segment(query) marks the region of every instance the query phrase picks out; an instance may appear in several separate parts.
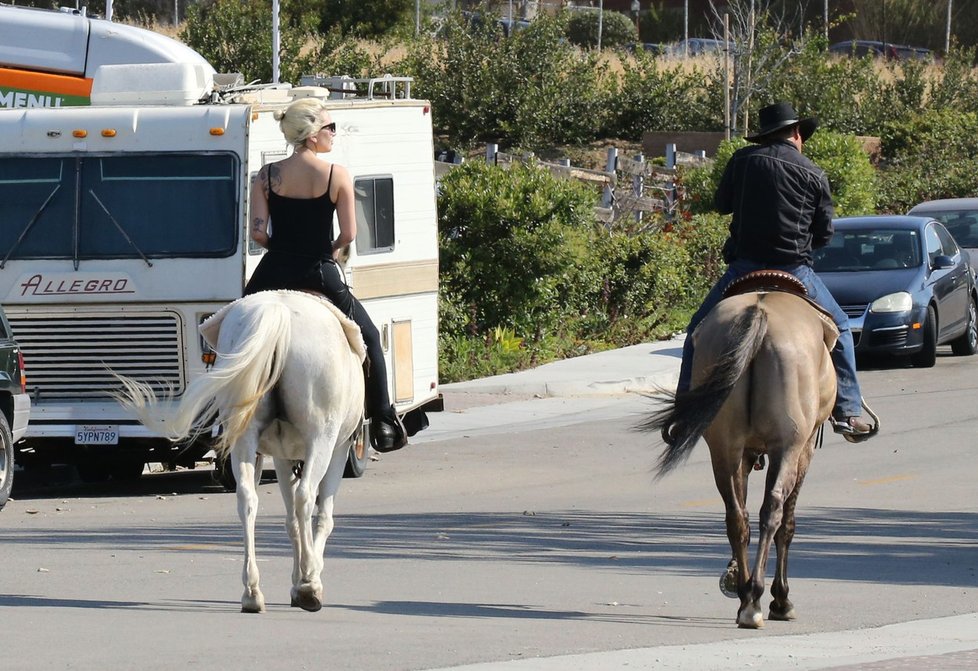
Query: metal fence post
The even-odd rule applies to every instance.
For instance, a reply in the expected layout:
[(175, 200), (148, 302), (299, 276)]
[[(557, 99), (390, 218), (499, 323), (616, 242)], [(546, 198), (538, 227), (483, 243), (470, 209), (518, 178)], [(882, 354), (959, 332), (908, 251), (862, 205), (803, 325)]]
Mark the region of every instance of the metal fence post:
[(675, 170), (677, 166), (677, 147), (675, 143), (666, 144), (665, 160), (666, 158), (666, 167), (672, 171), (672, 176), (670, 180), (665, 195), (666, 209), (667, 219), (672, 220), (674, 216), (674, 210), (676, 199)]
[[(614, 146), (607, 149), (606, 173), (614, 173), (617, 169), (617, 164), (618, 150)], [(602, 201), (602, 208), (611, 208), (614, 200), (613, 185), (610, 183), (605, 186)]]
[[(641, 199), (644, 194), (644, 171), (645, 163), (644, 154), (639, 153), (635, 158), (635, 163), (642, 169), (633, 176), (633, 191), (636, 199)], [(634, 215), (635, 221), (640, 224), (643, 219), (643, 210), (637, 206)]]

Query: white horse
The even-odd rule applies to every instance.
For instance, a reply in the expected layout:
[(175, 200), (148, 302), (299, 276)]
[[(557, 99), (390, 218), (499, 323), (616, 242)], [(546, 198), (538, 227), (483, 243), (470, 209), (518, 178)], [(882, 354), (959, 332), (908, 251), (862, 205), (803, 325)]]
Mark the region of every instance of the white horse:
[(286, 522), (294, 553), (291, 604), (312, 612), (322, 608), (323, 588), (321, 577), (326, 541), (333, 528), (333, 501), (341, 482), (349, 447), (362, 427), (364, 403), (363, 363), (365, 351), (358, 327), (325, 299), (301, 292), (269, 291), (249, 295), (230, 304), (201, 325), (200, 332), (219, 354), (214, 368), (189, 384), (178, 404), (165, 411), (148, 386), (123, 378), (122, 401), (133, 408), (146, 425), (176, 440), (210, 428), (216, 412), (222, 431), (215, 447), (220, 457), (229, 457), (237, 487), (238, 512), (244, 529), (245, 557), (243, 580), (242, 612), (264, 612), (265, 606), (255, 554), (255, 523), (259, 501), (256, 491), (263, 455), (272, 457), (286, 508)]

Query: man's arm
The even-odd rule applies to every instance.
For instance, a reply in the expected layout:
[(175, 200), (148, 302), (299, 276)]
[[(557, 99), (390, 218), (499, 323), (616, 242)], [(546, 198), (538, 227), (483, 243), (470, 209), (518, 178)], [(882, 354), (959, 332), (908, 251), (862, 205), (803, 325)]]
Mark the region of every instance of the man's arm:
[(735, 162), (734, 157), (731, 157), (725, 168), (715, 194), (714, 201), (715, 209), (722, 214), (729, 214), (733, 212), (733, 166)]
[(830, 240), (834, 232), (833, 222), (834, 212), (829, 184), (826, 175), (821, 173), (812, 226), (812, 245), (813, 249), (824, 247)]

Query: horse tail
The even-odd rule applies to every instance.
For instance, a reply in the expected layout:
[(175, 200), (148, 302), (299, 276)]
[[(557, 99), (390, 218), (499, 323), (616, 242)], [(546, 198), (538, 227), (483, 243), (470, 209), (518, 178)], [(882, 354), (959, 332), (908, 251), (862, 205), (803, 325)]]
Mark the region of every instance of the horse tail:
[(704, 432), (717, 415), (759, 350), (767, 331), (767, 313), (756, 303), (744, 309), (735, 319), (729, 331), (726, 348), (718, 358), (705, 382), (696, 388), (681, 394), (662, 392), (667, 407), (653, 413), (639, 428), (643, 430), (660, 430), (667, 446), (657, 462), (657, 477), (661, 477), (685, 461)]
[(291, 339), (291, 311), (284, 304), (263, 304), (260, 310), (246, 310), (238, 321), (228, 314), (221, 327), (228, 328), (233, 322), (240, 325), (240, 331), (233, 335), (226, 352), (221, 352), (213, 369), (190, 382), (178, 403), (163, 406), (158, 401), (175, 400), (170, 396), (159, 400), (149, 385), (117, 375), (124, 388), (115, 395), (123, 404), (131, 408), (147, 427), (175, 441), (195, 438), (213, 425), (218, 414), (222, 424), (222, 432), (213, 447), (220, 457), (225, 455), (244, 432), (252, 419), (260, 399), (276, 385), (281, 376)]

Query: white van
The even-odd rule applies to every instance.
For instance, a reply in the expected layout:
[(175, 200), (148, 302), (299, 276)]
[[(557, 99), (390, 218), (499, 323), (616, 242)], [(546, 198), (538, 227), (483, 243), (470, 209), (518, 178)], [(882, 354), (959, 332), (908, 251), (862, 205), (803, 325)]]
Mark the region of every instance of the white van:
[[(345, 80), (337, 92), (314, 86), (253, 88), (212, 92), (212, 72), (191, 63), (107, 64), (94, 73), (90, 106), (0, 108), (0, 299), (27, 362), (32, 414), (26, 437), (17, 445), (17, 461), (25, 466), (72, 462), (87, 479), (139, 477), (146, 462), (192, 467), (210, 452), (207, 440), (177, 446), (150, 432), (112, 399), (113, 370), (179, 395), (193, 377), (205, 373), (210, 354), (197, 333), (198, 323), (238, 296), (264, 250), (250, 242), (248, 206), (251, 178), (263, 164), (285, 157), (289, 150), (272, 114), (298, 96), (326, 97), (338, 129), (331, 159), (347, 167), (355, 183), (358, 235), (346, 268), (348, 282), (381, 331), (395, 404), (411, 432), (426, 426), (425, 410), (441, 410), (437, 364), (438, 247), (430, 104), (410, 97), (410, 79)], [(368, 460), (363, 444), (353, 451), (347, 473), (359, 476)]]

